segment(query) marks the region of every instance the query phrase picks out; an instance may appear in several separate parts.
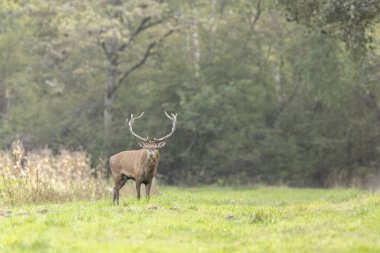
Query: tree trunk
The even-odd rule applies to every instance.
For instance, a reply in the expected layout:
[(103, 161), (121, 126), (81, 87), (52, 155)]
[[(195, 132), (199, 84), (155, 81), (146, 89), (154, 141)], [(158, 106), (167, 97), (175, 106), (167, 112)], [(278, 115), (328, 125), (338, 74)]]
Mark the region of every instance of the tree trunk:
[(276, 94), (277, 100), (277, 102), (282, 102), (281, 85), (281, 78), (280, 69), (280, 65), (277, 61), (274, 68), (274, 82)]
[(108, 141), (113, 119), (112, 108), (115, 98), (117, 82), (117, 73), (118, 75), (117, 69), (118, 65), (117, 56), (117, 44), (114, 40), (110, 39), (107, 44), (107, 53), (108, 65), (106, 68), (105, 92), (104, 102), (103, 123), (105, 144), (108, 145)]
[[(112, 64), (112, 61), (107, 67), (106, 72), (105, 91), (104, 102), (103, 121), (104, 137), (103, 135), (104, 141), (103, 139), (104, 150), (109, 151), (112, 141), (110, 138), (111, 134), (111, 130), (113, 119), (112, 109), (116, 96), (115, 88), (117, 80), (117, 65)], [(110, 172), (109, 163), (107, 163), (106, 170), (106, 177), (109, 178)]]
[(212, 0), (210, 1), (211, 9), (210, 7), (211, 11), (211, 12), (209, 16), (210, 16), (209, 18), (211, 26), (210, 24), (210, 32), (213, 33), (216, 31), (217, 27), (216, 16), (217, 16), (216, 11), (217, 0)]
[[(188, 29), (184, 29), (182, 33), (183, 33), (185, 44), (184, 55), (186, 56), (186, 60), (190, 60), (191, 59), (190, 52), (191, 52), (190, 47), (190, 35)], [(181, 1), (180, 10), (180, 21), (183, 27), (189, 27), (189, 22), (188, 18), (184, 9), (183, 3)]]
[(190, 1), (191, 8), (192, 28), (192, 42), (194, 59), (194, 63), (195, 79), (199, 79), (200, 73), (200, 61), (201, 55), (199, 41), (198, 26), (197, 11), (196, 6), (194, 2), (194, 0)]
[(2, 92), (4, 94), (0, 94), (0, 99), (4, 100), (0, 102), (0, 118), (5, 122), (7, 119), (7, 115), (10, 109), (11, 103), (11, 92), (12, 90), (10, 86), (5, 84), (5, 86)]
[(105, 134), (105, 138), (108, 138), (113, 119), (112, 111), (112, 107), (115, 99), (115, 94), (114, 90), (115, 88), (117, 75), (116, 66), (110, 64), (107, 68), (107, 74), (105, 86), (106, 90), (104, 100), (104, 113), (103, 118), (104, 122), (103, 122)]
[(11, 87), (7, 86), (5, 88), (5, 107), (4, 111), (6, 115), (7, 114), (10, 108), (11, 92)]

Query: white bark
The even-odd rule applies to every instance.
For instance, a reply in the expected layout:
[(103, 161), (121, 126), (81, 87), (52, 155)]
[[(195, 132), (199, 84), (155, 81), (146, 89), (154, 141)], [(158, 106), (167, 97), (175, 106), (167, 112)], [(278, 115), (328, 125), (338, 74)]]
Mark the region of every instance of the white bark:
[(112, 40), (108, 40), (108, 53), (110, 56), (108, 62), (105, 85), (105, 90), (103, 119), (103, 123), (105, 134), (105, 138), (108, 138), (113, 119), (111, 110), (115, 99), (115, 94), (114, 90), (117, 84), (117, 63), (115, 58), (117, 53), (117, 44)]
[(278, 62), (277, 62), (274, 68), (274, 73), (275, 89), (278, 102), (280, 102), (282, 101), (281, 88), (281, 82), (280, 67)]
[(191, 0), (190, 4), (191, 6), (191, 17), (192, 23), (191, 21), (192, 27), (192, 45), (194, 61), (194, 75), (196, 79), (198, 79), (200, 75), (200, 65), (201, 53), (199, 40), (198, 25), (197, 9), (194, 0)]

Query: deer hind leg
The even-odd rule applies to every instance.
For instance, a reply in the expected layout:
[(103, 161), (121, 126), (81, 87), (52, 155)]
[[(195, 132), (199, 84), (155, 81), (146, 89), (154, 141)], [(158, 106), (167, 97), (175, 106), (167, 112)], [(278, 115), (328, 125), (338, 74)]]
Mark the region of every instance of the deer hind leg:
[(118, 185), (121, 179), (120, 177), (116, 177), (118, 178), (114, 178), (115, 185), (113, 189), (113, 203), (115, 203), (115, 202), (118, 197), (117, 198), (118, 194)]
[(120, 179), (116, 181), (115, 188), (114, 186), (113, 193), (113, 203), (117, 202), (118, 206), (119, 205), (119, 201), (120, 189), (124, 186), (128, 179), (126, 175), (121, 175)]
[(119, 190), (117, 186), (117, 183), (113, 189), (113, 203), (115, 204), (116, 199), (118, 203)]
[(119, 190), (120, 189), (124, 186), (128, 179), (128, 177), (126, 175), (122, 174), (121, 179), (120, 186)]

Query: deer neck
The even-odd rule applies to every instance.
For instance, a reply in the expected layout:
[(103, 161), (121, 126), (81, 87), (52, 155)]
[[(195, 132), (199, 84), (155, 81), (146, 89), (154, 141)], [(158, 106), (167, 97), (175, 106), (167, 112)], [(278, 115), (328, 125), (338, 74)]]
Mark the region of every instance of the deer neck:
[(157, 152), (153, 157), (147, 158), (147, 166), (149, 170), (151, 170), (157, 167), (160, 157), (158, 150)]

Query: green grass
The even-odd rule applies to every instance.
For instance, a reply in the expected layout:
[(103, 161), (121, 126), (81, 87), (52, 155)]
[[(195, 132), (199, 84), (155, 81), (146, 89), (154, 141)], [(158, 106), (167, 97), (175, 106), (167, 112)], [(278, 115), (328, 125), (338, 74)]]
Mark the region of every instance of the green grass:
[(122, 196), (120, 206), (113, 206), (110, 200), (79, 202), (11, 208), (0, 207), (0, 252), (113, 252), (268, 252), (380, 252), (380, 194), (365, 191), (348, 189), (321, 190), (317, 189), (264, 188), (251, 189), (247, 188), (183, 188), (161, 187), (160, 195), (152, 197), (149, 203), (144, 200), (139, 202), (130, 197), (126, 198)]

